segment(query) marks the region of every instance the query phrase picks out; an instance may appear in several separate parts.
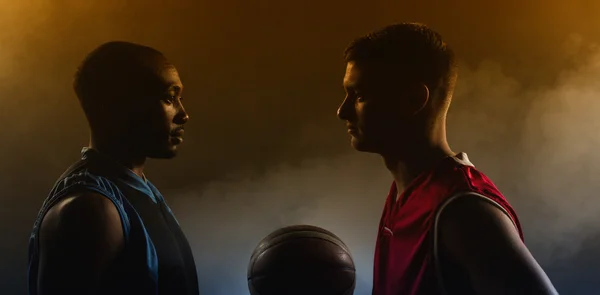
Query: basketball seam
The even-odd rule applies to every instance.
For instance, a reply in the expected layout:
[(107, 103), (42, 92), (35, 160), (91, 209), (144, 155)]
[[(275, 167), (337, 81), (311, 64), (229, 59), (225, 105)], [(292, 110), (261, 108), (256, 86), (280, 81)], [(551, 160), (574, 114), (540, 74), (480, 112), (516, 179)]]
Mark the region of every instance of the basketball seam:
[[(342, 267), (331, 267), (331, 269), (342, 270), (340, 271), (356, 272), (355, 268), (345, 267), (346, 266)], [(259, 279), (267, 276), (270, 274), (265, 274), (256, 276), (252, 277), (249, 277), (248, 280), (249, 281), (256, 279)]]
[[(348, 256), (353, 264), (354, 264), (353, 258), (349, 250), (345, 244), (341, 243), (341, 244), (336, 242), (335, 239), (328, 239), (328, 236), (319, 232), (317, 232), (318, 235), (308, 237), (304, 236), (297, 236), (295, 237), (292, 235), (290, 239), (279, 238), (277, 242), (270, 244), (267, 246), (262, 247), (263, 242), (261, 241), (258, 248), (254, 252), (251, 256), (251, 264), (249, 270), (253, 268), (255, 262), (265, 251), (286, 241), (301, 239), (305, 238), (318, 239), (326, 241), (336, 245), (340, 247)], [(281, 237), (285, 235), (295, 234), (306, 232), (311, 232), (309, 231), (297, 231), (295, 232), (288, 233), (280, 235), (276, 237)]]
[[(256, 260), (266, 252), (266, 250), (267, 250), (280, 244), (287, 241), (308, 238), (312, 239), (317, 238), (315, 239), (323, 240), (329, 242), (338, 246), (340, 246), (338, 243), (322, 237), (292, 237), (292, 239), (283, 239), (264, 248), (259, 252), (261, 254), (257, 254), (258, 252), (254, 253), (251, 257), (252, 264), (250, 266), (249, 270), (253, 269)], [(344, 250), (345, 254), (347, 254), (353, 265), (354, 263), (351, 253), (347, 250), (349, 249), (341, 248)]]
[[(295, 240), (307, 238), (313, 239), (314, 238), (326, 241), (336, 245), (339, 246), (339, 244), (335, 243), (335, 242), (325, 238), (319, 237), (308, 237), (303, 236), (299, 237), (292, 237), (292, 239), (282, 239), (276, 243), (269, 245), (269, 247), (264, 247), (266, 248), (261, 249), (260, 254), (254, 253), (251, 257), (251, 262), (252, 262), (249, 268), (249, 271), (252, 270), (256, 262), (260, 257), (266, 253), (266, 251), (284, 242), (287, 242), (291, 240)], [(351, 254), (347, 249), (343, 249), (352, 263), (354, 266), (354, 261)], [(248, 273), (248, 277), (250, 280), (250, 277)], [(356, 271), (355, 267), (353, 270)]]
[[(330, 237), (327, 235), (323, 233), (317, 232), (316, 235), (307, 237), (308, 236), (300, 236), (294, 237), (294, 235), (301, 233), (312, 232), (310, 231), (298, 231), (294, 232), (291, 232), (276, 236), (278, 241), (274, 243), (265, 248), (266, 249), (279, 244), (284, 241), (290, 241), (283, 238), (286, 235), (291, 235), (291, 239), (311, 238), (315, 238), (328, 241), (339, 246), (346, 252), (350, 254), (349, 248), (343, 243), (337, 241), (335, 241), (340, 239), (336, 237)], [(258, 251), (261, 247), (259, 246), (260, 247), (256, 250)], [(262, 240), (259, 245), (263, 243)]]

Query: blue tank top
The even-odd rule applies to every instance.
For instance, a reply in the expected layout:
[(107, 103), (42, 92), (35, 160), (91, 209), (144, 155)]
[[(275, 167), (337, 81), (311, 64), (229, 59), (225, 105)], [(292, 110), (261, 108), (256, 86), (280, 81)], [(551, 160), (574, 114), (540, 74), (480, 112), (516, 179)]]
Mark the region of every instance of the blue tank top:
[(160, 193), (152, 183), (141, 178), (132, 171), (93, 149), (83, 148), (81, 160), (70, 167), (57, 181), (42, 205), (30, 236), (29, 251), (28, 286), (30, 295), (37, 295), (39, 227), (43, 218), (50, 208), (65, 197), (85, 191), (95, 192), (105, 196), (113, 202), (119, 213), (123, 227), (125, 243), (124, 250), (107, 272), (101, 284), (100, 294), (179, 295), (199, 295), (196, 269), (192, 252), (187, 240), (171, 210)]

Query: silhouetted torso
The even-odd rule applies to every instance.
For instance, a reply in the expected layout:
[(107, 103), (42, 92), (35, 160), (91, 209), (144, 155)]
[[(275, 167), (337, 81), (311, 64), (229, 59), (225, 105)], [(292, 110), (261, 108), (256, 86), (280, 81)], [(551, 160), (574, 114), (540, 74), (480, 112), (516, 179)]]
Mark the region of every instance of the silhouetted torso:
[(30, 241), (30, 251), (29, 284), (30, 294), (36, 294), (37, 283), (38, 243), (37, 236), (41, 220), (46, 212), (63, 197), (77, 193), (83, 190), (98, 192), (104, 195), (115, 203), (124, 225), (125, 249), (102, 280), (102, 294), (138, 294), (199, 295), (196, 269), (192, 252), (188, 242), (177, 221), (160, 193), (149, 181), (145, 181), (128, 169), (113, 161), (109, 158), (91, 149), (83, 149), (82, 159), (66, 171), (55, 185), (40, 211)]

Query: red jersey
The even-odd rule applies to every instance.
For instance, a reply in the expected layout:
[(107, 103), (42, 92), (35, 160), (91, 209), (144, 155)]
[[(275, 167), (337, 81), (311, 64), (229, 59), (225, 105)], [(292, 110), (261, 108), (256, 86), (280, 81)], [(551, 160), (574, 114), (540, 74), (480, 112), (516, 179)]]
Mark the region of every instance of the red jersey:
[[(382, 214), (375, 250), (373, 295), (437, 295), (446, 294), (441, 289), (446, 289), (441, 281), (437, 259), (434, 249), (434, 236), (436, 217), (440, 209), (451, 200), (466, 193), (478, 195), (500, 208), (511, 218), (523, 239), (521, 227), (515, 212), (490, 179), (474, 168), (463, 152), (454, 157), (448, 157), (439, 163), (429, 171), (424, 172), (415, 179), (396, 200), (397, 190), (393, 183)], [(461, 295), (470, 293), (461, 291)]]

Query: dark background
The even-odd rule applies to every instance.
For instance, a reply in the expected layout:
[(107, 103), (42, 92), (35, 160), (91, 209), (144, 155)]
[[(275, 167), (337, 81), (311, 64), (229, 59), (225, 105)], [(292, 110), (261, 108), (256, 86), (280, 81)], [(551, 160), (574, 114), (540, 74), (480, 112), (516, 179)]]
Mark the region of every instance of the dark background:
[(355, 37), (394, 22), (411, 21), (425, 22), (444, 35), (461, 59), (460, 77), (449, 117), (449, 138), (454, 151), (466, 151), (476, 166), (491, 177), (520, 214), (527, 243), (562, 294), (600, 294), (600, 281), (595, 278), (600, 271), (599, 192), (600, 160), (596, 148), (600, 139), (600, 97), (600, 52), (594, 44), (600, 43), (600, 2), (594, 1), (472, 1), (271, 1), (262, 0), (134, 1), (25, 0), (0, 3), (0, 199), (0, 289), (3, 294), (26, 294), (27, 241), (36, 213), (54, 181), (79, 155), (88, 138), (86, 122), (70, 87), (74, 70), (85, 54), (106, 40), (126, 40), (157, 47), (178, 66), (185, 85), (186, 106), (191, 116), (180, 157), (171, 161), (150, 161), (146, 174), (161, 189), (182, 224), (195, 251), (203, 295), (247, 295), (245, 273), (250, 254), (261, 238), (278, 227), (302, 222), (328, 228), (347, 242), (354, 255), (358, 270), (357, 295), (370, 294), (373, 250), (377, 223), (392, 178), (377, 156), (353, 152), (343, 125), (334, 114), (344, 95), (341, 85), (344, 68), (341, 51)]

